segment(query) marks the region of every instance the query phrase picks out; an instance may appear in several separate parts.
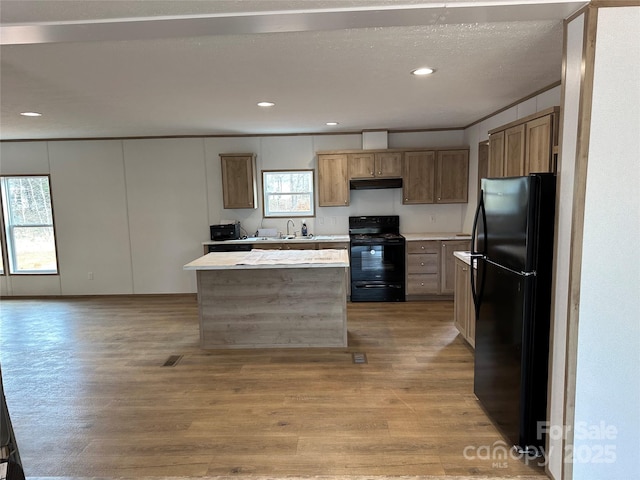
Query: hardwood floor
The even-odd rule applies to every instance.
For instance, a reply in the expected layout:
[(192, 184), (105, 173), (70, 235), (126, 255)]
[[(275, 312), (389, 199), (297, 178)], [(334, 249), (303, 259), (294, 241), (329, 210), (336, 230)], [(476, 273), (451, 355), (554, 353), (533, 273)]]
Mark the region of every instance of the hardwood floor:
[[(346, 478), (394, 476), (520, 478), (546, 478), (542, 468), (510, 456), (491, 459), (504, 441), (473, 396), (473, 352), (453, 328), (453, 302), (357, 303), (348, 305), (349, 348), (209, 351), (200, 350), (196, 299), (193, 295), (178, 296), (87, 297), (60, 299), (3, 299), (0, 308), (0, 355), (5, 393), (27, 477), (102, 477), (251, 477), (314, 476)], [(352, 353), (365, 352), (368, 364), (353, 364)], [(181, 356), (175, 366), (162, 366), (171, 355)]]

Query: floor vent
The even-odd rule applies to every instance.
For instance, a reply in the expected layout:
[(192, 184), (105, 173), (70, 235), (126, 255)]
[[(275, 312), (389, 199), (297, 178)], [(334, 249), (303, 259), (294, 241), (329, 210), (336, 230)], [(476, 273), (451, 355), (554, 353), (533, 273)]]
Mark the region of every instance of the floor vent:
[(366, 354), (365, 353), (357, 352), (353, 352), (352, 355), (353, 363), (356, 364), (364, 364), (368, 363)]
[(169, 356), (165, 363), (162, 365), (165, 367), (170, 367), (174, 366), (179, 362), (182, 357), (182, 355), (173, 355)]

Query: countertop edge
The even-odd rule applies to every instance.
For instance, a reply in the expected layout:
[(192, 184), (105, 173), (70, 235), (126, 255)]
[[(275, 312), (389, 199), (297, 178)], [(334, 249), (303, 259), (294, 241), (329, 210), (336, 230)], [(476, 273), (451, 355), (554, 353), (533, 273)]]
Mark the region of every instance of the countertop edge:
[[(211, 240), (202, 242), (203, 246), (207, 245), (242, 244), (262, 244), (285, 243), (320, 243), (349, 242), (350, 238), (348, 234), (342, 234), (340, 235), (320, 235), (307, 239), (296, 238), (292, 239), (283, 239), (273, 238), (265, 239), (252, 237), (243, 239), (227, 240), (213, 241)], [(452, 240), (457, 240), (464, 241), (471, 240), (471, 234), (455, 233), (401, 233), (407, 241)]]

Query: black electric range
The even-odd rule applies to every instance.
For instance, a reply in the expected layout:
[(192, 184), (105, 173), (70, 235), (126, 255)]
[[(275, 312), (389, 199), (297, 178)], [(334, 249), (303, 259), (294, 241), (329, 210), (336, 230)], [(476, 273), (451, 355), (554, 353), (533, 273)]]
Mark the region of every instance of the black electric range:
[(405, 301), (405, 239), (399, 232), (399, 216), (355, 216), (349, 218), (351, 288), (351, 301), (356, 302), (373, 301), (371, 302)]

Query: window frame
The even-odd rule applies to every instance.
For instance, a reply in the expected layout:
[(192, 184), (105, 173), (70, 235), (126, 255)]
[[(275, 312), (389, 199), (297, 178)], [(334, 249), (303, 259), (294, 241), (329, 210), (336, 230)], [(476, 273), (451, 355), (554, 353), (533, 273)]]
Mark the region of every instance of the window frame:
[[(316, 205), (315, 170), (313, 169), (270, 169), (266, 170), (261, 170), (262, 194), (262, 212), (264, 218), (314, 218), (316, 215)], [(310, 198), (311, 207), (310, 211), (298, 213), (299, 212), (291, 212), (279, 214), (270, 214), (267, 210), (268, 195), (275, 192), (267, 192), (265, 185), (265, 174), (269, 174), (271, 173), (290, 173), (294, 174), (299, 173), (309, 173), (311, 177), (310, 179), (311, 191), (309, 192), (294, 192), (290, 194), (308, 194)]]
[[(50, 174), (12, 174), (8, 175), (0, 175), (0, 209), (1, 207), (0, 222), (1, 231), (0, 240), (0, 245), (2, 249), (3, 271), (2, 275), (17, 276), (53, 276), (60, 275), (59, 258), (57, 243), (56, 225), (53, 201), (53, 190)], [(5, 179), (18, 178), (30, 178), (28, 177), (46, 178), (49, 186), (49, 199), (51, 210), (51, 224), (13, 225), (5, 215), (9, 213), (9, 206), (4, 204), (4, 199), (7, 194), (4, 189), (5, 185)], [(53, 245), (55, 257), (55, 270), (26, 270), (12, 271), (16, 263), (14, 242), (9, 237), (12, 233), (14, 227), (31, 228), (51, 227), (53, 234)]]

